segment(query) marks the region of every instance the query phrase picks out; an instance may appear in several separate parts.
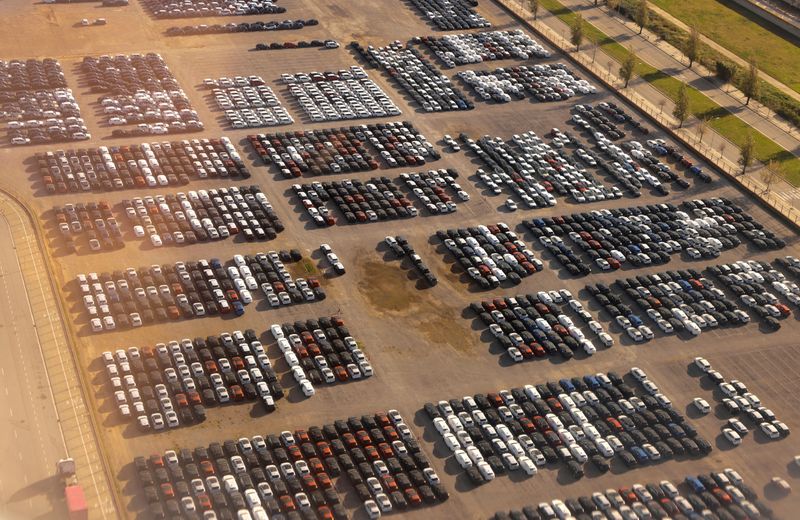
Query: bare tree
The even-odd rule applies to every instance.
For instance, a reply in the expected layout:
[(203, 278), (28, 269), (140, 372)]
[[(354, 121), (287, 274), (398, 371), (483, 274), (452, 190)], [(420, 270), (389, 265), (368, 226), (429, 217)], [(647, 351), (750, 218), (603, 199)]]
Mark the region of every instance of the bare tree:
[(528, 0), (528, 5), (530, 11), (531, 11), (534, 20), (537, 20), (538, 16), (539, 8), (540, 7), (539, 0)]
[(660, 111), (659, 113), (662, 114), (663, 112), (663, 110), (666, 104), (666, 99), (662, 97), (659, 101), (658, 104)]
[(578, 14), (575, 18), (573, 23), (570, 28), (571, 35), (570, 36), (570, 42), (576, 47), (576, 51), (579, 51), (584, 39), (584, 21), (582, 15)]
[(701, 143), (703, 140), (703, 138), (708, 128), (708, 120), (707, 116), (702, 116), (704, 117), (700, 117), (696, 126), (696, 131), (698, 135), (698, 139)]
[(644, 26), (648, 23), (649, 17), (649, 8), (648, 4), (646, 0), (639, 0), (635, 8), (634, 16), (634, 20), (639, 27), (639, 34), (642, 34)]
[(752, 133), (748, 132), (745, 137), (744, 141), (740, 147), (739, 154), (738, 164), (742, 166), (742, 169), (739, 175), (745, 175), (746, 169), (752, 165), (754, 160), (755, 144)]
[(765, 186), (763, 193), (765, 194), (770, 192), (773, 185), (779, 178), (781, 173), (781, 167), (779, 163), (772, 159), (760, 173), (760, 177)]
[(692, 26), (684, 47), (684, 53), (689, 61), (689, 67), (690, 69), (699, 56), (700, 44), (700, 36), (696, 27)]

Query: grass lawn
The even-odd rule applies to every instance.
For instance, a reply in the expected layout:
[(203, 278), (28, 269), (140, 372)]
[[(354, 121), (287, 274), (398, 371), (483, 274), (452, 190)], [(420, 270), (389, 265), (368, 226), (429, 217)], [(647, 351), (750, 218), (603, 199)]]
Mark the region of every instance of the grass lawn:
[(695, 25), (701, 33), (744, 59), (755, 57), (759, 66), (763, 71), (779, 80), (794, 90), (800, 92), (800, 53), (798, 49), (799, 41), (788, 34), (762, 21), (733, 4), (723, 0), (649, 0), (655, 5), (661, 8), (690, 26)]
[[(755, 154), (758, 160), (764, 163), (774, 160), (781, 164), (786, 179), (794, 185), (800, 185), (800, 160), (764, 135), (751, 127), (693, 87), (689, 86), (690, 110), (696, 117), (709, 119), (709, 126), (732, 142), (741, 145), (748, 131), (752, 132), (755, 143)], [(681, 82), (646, 63), (638, 59), (634, 72), (675, 101)], [(598, 42), (601, 49), (612, 58), (621, 63), (629, 53), (627, 49), (600, 31), (587, 21), (584, 29), (587, 37)], [(575, 14), (556, 0), (540, 0), (540, 5), (570, 26), (574, 24)]]

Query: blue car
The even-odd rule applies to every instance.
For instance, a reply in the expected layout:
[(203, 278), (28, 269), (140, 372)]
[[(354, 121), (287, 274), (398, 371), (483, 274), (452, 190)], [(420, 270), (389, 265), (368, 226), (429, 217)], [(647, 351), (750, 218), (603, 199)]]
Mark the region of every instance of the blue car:
[(635, 314), (632, 314), (628, 316), (628, 318), (634, 326), (638, 327), (644, 324), (642, 320), (639, 316)]
[(643, 463), (648, 461), (649, 457), (645, 451), (641, 447), (637, 446), (633, 446), (630, 450), (639, 463)]
[(236, 316), (240, 316), (244, 314), (244, 307), (241, 302), (236, 301), (232, 303), (233, 311)]
[(586, 375), (588, 376), (584, 376), (584, 380), (588, 387), (593, 390), (599, 388), (601, 385), (599, 381), (596, 376), (592, 375)]
[(575, 391), (575, 387), (572, 382), (568, 379), (560, 379), (559, 383), (564, 390), (565, 392), (570, 393), (574, 391)]
[(689, 168), (690, 172), (696, 175), (700, 174), (702, 171), (702, 167), (700, 166), (694, 165)]
[(698, 494), (707, 490), (700, 480), (695, 477), (691, 476), (687, 476), (685, 479), (685, 483), (692, 488), (693, 492), (698, 493)]

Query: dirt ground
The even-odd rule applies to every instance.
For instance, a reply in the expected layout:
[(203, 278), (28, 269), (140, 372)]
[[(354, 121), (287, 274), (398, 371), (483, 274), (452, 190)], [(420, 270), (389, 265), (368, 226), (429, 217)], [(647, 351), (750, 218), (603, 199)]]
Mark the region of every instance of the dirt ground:
[[(729, 197), (789, 243), (781, 253), (762, 253), (745, 244), (720, 256), (719, 263), (748, 258), (771, 261), (779, 254), (800, 254), (796, 233), (718, 175), (711, 184), (695, 184), (662, 198), (646, 192), (640, 197), (579, 206), (561, 199), (554, 208), (510, 214), (501, 208), (507, 195), (491, 196), (476, 180), (477, 160), (465, 154), (446, 152), (431, 168), (456, 168), (462, 186), (472, 197), (453, 214), (351, 226), (315, 227), (296, 202), (289, 181), (263, 165), (246, 143), (247, 130), (229, 130), (200, 85), (205, 77), (261, 74), (295, 117), (296, 125), (277, 129), (326, 128), (337, 124), (310, 124), (290, 101), (280, 73), (337, 70), (358, 62), (345, 46), (351, 40), (378, 45), (436, 32), (403, 1), (369, 3), (280, 1), (287, 14), (219, 19), (153, 20), (136, 0), (124, 8), (103, 8), (95, 3), (49, 5), (13, 0), (0, 4), (6, 26), (15, 26), (14, 37), (0, 37), (0, 58), (54, 57), (61, 61), (93, 135), (92, 146), (126, 144), (145, 140), (110, 139), (110, 129), (98, 122), (97, 99), (82, 82), (76, 66), (85, 55), (160, 52), (207, 124), (203, 137), (230, 136), (254, 173), (245, 184), (259, 184), (287, 226), (275, 241), (260, 243), (230, 241), (154, 249), (142, 242), (129, 241), (124, 249), (100, 254), (65, 255), (47, 218), (41, 221), (78, 341), (75, 348), (91, 384), (90, 394), (100, 422), (104, 449), (126, 508), (122, 516), (135, 518), (143, 508), (131, 462), (136, 455), (307, 426), (394, 407), (408, 419), (452, 495), (448, 503), (402, 515), (409, 518), (486, 518), (498, 510), (619, 486), (734, 466), (760, 492), (773, 475), (789, 476), (788, 464), (800, 448), (797, 434), (775, 443), (750, 435), (737, 449), (728, 450), (718, 436), (726, 416), (721, 409), (693, 421), (705, 438), (718, 440), (713, 454), (700, 460), (670, 462), (627, 472), (619, 470), (573, 482), (554, 467), (529, 480), (504, 477), (475, 490), (466, 482), (420, 410), (425, 402), (608, 370), (624, 371), (634, 365), (644, 368), (681, 410), (697, 395), (713, 400), (709, 386), (686, 367), (695, 355), (705, 355), (726, 377), (742, 379), (791, 429), (798, 425), (800, 360), (796, 351), (797, 314), (788, 318), (779, 332), (764, 335), (756, 325), (707, 333), (692, 340), (658, 333), (655, 340), (641, 346), (627, 343), (583, 291), (584, 284), (689, 265), (699, 269), (709, 264), (676, 258), (668, 265), (572, 278), (518, 225), (526, 218), (597, 209), (720, 196)], [(369, 357), (377, 374), (369, 380), (320, 388), (312, 399), (304, 399), (288, 374), (275, 344), (261, 336), (288, 391), (275, 413), (264, 415), (259, 406), (244, 404), (210, 409), (206, 423), (160, 434), (142, 435), (115, 415), (98, 358), (101, 351), (249, 328), (265, 332), (270, 324), (340, 314)], [(291, 267), (298, 277), (316, 270), (329, 297), (325, 301), (272, 310), (259, 297), (241, 318), (212, 317), (97, 335), (89, 334), (72, 281), (77, 273), (214, 257), (298, 247), (308, 259)], [(613, 334), (618, 346), (568, 362), (546, 359), (511, 365), (466, 308), (484, 298), (560, 288), (571, 289)], [(545, 270), (523, 280), (520, 286), (483, 293), (471, 286), (435, 237), (436, 230), (500, 222), (515, 228), (545, 262)], [(400, 107), (402, 116), (440, 147), (442, 134), (509, 136), (532, 129), (542, 136), (553, 127), (566, 128), (572, 102), (538, 104), (527, 100), (498, 105), (479, 102), (472, 112), (424, 114), (377, 69), (366, 70)], [(19, 195), (39, 216), (67, 202), (106, 200), (115, 203), (133, 196), (226, 186), (233, 182), (194, 180), (186, 188), (47, 196), (29, 159), (33, 152), (71, 145), (0, 149), (4, 166), (0, 186)], [(321, 24), (297, 31), (176, 37), (162, 35), (168, 26), (314, 17)], [(389, 234), (406, 236), (440, 281), (428, 289), (408, 262), (393, 259), (381, 242)], [(253, 52), (254, 43), (331, 37), (343, 44), (338, 50), (301, 49)], [(499, 29), (517, 28), (517, 23), (491, 1), (482, 1), (478, 10)], [(348, 270), (337, 278), (317, 247), (329, 242)], [(783, 518), (794, 518), (797, 494), (781, 500), (769, 494), (770, 503)], [(74, 27), (81, 18), (107, 17), (106, 27)], [(405, 169), (382, 169), (378, 174), (396, 177)], [(603, 91), (585, 102), (614, 99)], [(352, 178), (367, 179), (377, 172), (350, 174)], [(460, 69), (442, 71), (451, 78)], [(597, 173), (606, 185), (614, 180)]]

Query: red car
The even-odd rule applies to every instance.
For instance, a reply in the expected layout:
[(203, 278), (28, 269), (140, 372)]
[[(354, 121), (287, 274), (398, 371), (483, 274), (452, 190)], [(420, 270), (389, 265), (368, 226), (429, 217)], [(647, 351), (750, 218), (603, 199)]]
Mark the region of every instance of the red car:
[(356, 432), (356, 438), (359, 444), (363, 446), (369, 445), (372, 442), (368, 433), (364, 430), (360, 430)]
[(291, 496), (287, 495), (283, 495), (279, 497), (279, 501), (280, 509), (285, 512), (294, 511), (296, 510), (296, 506)]
[(324, 458), (331, 457), (333, 454), (329, 444), (325, 441), (321, 441), (316, 444), (316, 447), (320, 454)]

